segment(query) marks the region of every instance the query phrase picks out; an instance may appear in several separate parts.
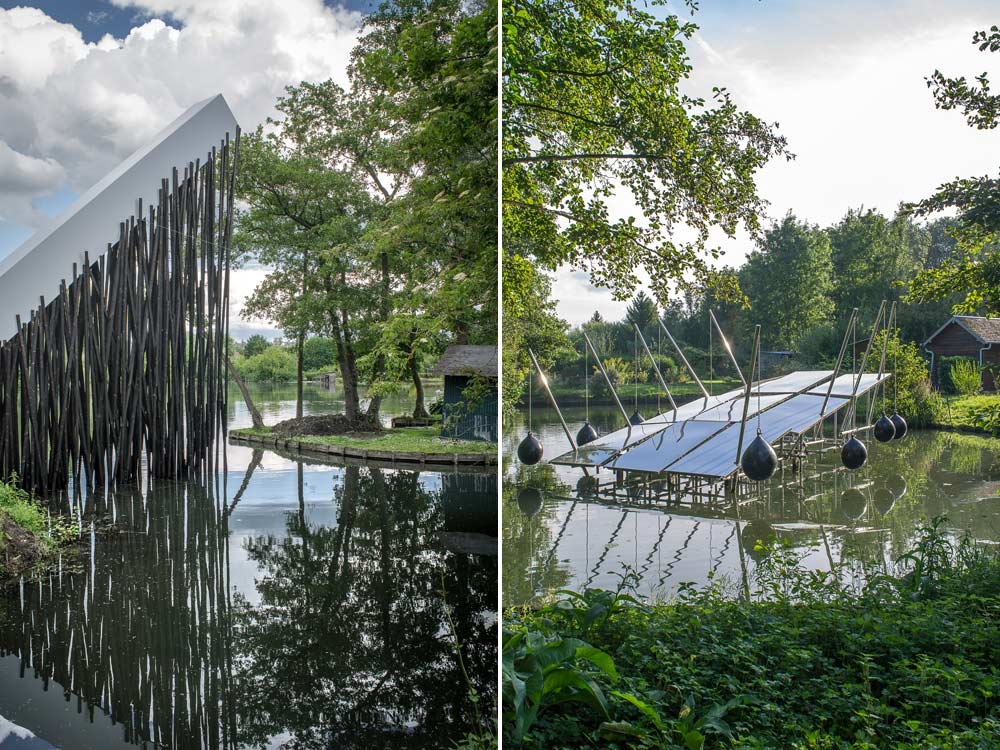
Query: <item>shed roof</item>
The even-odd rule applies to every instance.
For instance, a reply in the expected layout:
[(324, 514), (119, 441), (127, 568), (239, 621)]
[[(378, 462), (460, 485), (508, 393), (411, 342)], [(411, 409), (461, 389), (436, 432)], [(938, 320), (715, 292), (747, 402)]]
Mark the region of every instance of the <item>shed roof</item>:
[(477, 374), (488, 377), (498, 378), (498, 346), (451, 345), (444, 353), (431, 372), (436, 375), (462, 375)]
[(954, 315), (925, 341), (922, 346), (926, 347), (943, 331), (952, 323), (959, 325), (980, 342), (984, 344), (1000, 344), (1000, 318), (989, 318), (978, 316), (970, 316)]

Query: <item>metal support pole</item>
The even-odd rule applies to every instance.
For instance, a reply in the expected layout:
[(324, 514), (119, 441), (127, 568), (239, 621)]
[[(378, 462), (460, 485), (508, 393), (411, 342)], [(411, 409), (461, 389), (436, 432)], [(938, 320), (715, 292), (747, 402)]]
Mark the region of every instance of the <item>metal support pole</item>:
[(565, 421), (554, 396), (549, 387), (547, 378), (539, 364), (534, 352), (529, 347), (528, 352), (532, 360), (539, 375), (540, 380), (547, 395), (558, 416), (560, 422), (572, 449), (576, 450), (577, 446)]
[(628, 415), (621, 402), (597, 352), (585, 331), (580, 331), (594, 356), (598, 367), (605, 379), (608, 385), (615, 402), (625, 418), (626, 424), (630, 435), (632, 426)]
[[(754, 369), (757, 360), (760, 343), (760, 335), (761, 327), (759, 324), (755, 326), (753, 339), (749, 372), (752, 379), (746, 383), (743, 410), (740, 427), (735, 463), (739, 466), (745, 434), (745, 430), (748, 411), (752, 388), (752, 381)], [(758, 391), (760, 386), (758, 382)]]
[(710, 397), (708, 392), (683, 353), (680, 347), (660, 318), (659, 324), (676, 350), (682, 361), (695, 381), (702, 393), (706, 401)]
[(662, 388), (663, 388), (672, 407), (675, 421), (676, 421), (677, 406), (663, 377), (655, 359), (637, 324), (634, 324), (636, 332), (643, 346), (653, 365), (654, 370)]
[(820, 418), (824, 416), (834, 385), (835, 381), (838, 376), (846, 350), (848, 344), (851, 338), (851, 334), (856, 322), (858, 308), (854, 307), (852, 311), (844, 336), (830, 383), (820, 413)]
[(747, 382), (742, 372), (734, 355), (729, 342), (715, 316), (713, 311), (709, 309), (710, 318), (723, 343), (724, 348), (728, 355), (734, 367), (744, 386)]

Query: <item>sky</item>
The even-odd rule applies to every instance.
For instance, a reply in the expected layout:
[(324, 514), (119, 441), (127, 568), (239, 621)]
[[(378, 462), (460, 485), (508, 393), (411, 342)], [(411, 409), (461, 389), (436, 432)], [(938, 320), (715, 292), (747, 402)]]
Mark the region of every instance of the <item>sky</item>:
[[(0, 259), (7, 254), (194, 103), (222, 92), (244, 130), (251, 130), (275, 112), (272, 107), (287, 85), (330, 79), (346, 83), (346, 68), (363, 13), (371, 10), (375, 0), (344, 0), (344, 4), (314, 0), (41, 0), (21, 6), (0, 1)], [(231, 332), (239, 340), (258, 332), (271, 337), (279, 333), (265, 321), (244, 320), (240, 314), (243, 300), (265, 273), (261, 269), (235, 271), (232, 281)]]
[[(376, 0), (124, 0), (41, 0), (23, 7), (0, 0), (0, 258), (8, 253), (191, 104), (222, 91), (244, 129), (251, 129), (274, 112), (273, 103), (287, 85), (306, 80), (343, 79), (362, 15)], [(701, 29), (689, 49), (694, 67), (692, 91), (708, 91), (712, 85), (727, 86), (738, 104), (770, 122), (777, 122), (797, 159), (774, 161), (759, 174), (758, 184), (773, 221), (792, 211), (801, 219), (827, 227), (851, 208), (868, 207), (892, 214), (900, 202), (928, 196), (939, 184), (957, 176), (995, 174), (1000, 160), (1000, 133), (969, 129), (960, 113), (937, 111), (924, 79), (937, 68), (950, 75), (990, 72), (1000, 81), (1000, 55), (981, 54), (971, 42), (973, 31), (999, 21), (988, 0), (863, 0), (702, 0), (694, 19)], [(589, 284), (586, 274), (562, 268), (555, 276), (553, 292), (559, 314), (575, 325), (598, 311), (611, 320), (623, 316), (626, 303)], [(253, 333), (278, 334), (266, 322), (245, 320), (239, 315), (243, 299), (265, 272), (251, 269), (234, 273), (231, 332), (241, 339)], [(749, 238), (723, 242), (723, 264), (738, 265), (753, 246)], [(610, 206), (613, 213), (627, 215), (634, 210), (624, 199)]]
[[(936, 110), (925, 79), (937, 69), (950, 76), (991, 73), (994, 85), (1000, 83), (1000, 55), (981, 52), (971, 43), (973, 32), (1000, 22), (996, 3), (983, 0), (899, 0), (822, 2), (798, 0), (702, 0), (693, 20), (701, 27), (694, 44), (688, 47), (694, 69), (691, 84), (695, 90), (709, 91), (712, 85), (726, 86), (739, 106), (778, 126), (796, 157), (793, 162), (774, 161), (758, 174), (759, 193), (769, 201), (768, 218), (775, 221), (791, 210), (798, 218), (820, 226), (835, 224), (850, 208), (873, 208), (891, 215), (901, 202), (921, 199), (952, 178), (997, 174), (1000, 157), (1000, 131), (978, 131), (968, 126), (960, 112)], [(587, 320), (596, 309), (607, 319), (621, 319), (628, 304), (589, 284), (586, 274), (563, 268), (555, 275), (553, 292), (558, 314), (573, 325)], [(738, 267), (754, 245), (748, 237), (719, 243), (725, 253), (721, 263)], [(633, 208), (624, 200), (611, 206), (614, 214), (629, 215)]]

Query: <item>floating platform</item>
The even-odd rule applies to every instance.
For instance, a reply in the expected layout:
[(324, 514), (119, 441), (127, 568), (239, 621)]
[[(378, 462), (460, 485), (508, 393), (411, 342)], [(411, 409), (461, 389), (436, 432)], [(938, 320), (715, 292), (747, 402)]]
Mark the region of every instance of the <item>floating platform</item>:
[(801, 371), (751, 384), (749, 404), (745, 414), (746, 389), (742, 388), (695, 400), (651, 418), (639, 425), (628, 426), (554, 458), (549, 463), (587, 468), (606, 468), (614, 471), (662, 476), (678, 475), (717, 482), (734, 479), (739, 473), (737, 451), (742, 423), (745, 419), (744, 447), (749, 443), (758, 427), (766, 440), (776, 448), (788, 440), (799, 442), (829, 419), (834, 419), (850, 405), (871, 392), (891, 377), (891, 373), (847, 374), (836, 377), (833, 370)]

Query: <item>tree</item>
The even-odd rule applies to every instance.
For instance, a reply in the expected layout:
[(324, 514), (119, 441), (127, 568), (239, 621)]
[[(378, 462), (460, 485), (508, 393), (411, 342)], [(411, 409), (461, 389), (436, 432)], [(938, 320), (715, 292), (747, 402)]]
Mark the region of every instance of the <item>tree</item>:
[(846, 320), (853, 308), (858, 306), (861, 325), (871, 325), (882, 300), (898, 300), (902, 295), (904, 282), (911, 278), (924, 264), (930, 245), (930, 236), (926, 230), (914, 224), (907, 215), (898, 215), (891, 219), (874, 210), (851, 209), (839, 223), (827, 230), (833, 249), (832, 257), (835, 285), (832, 291), (839, 320)]
[(254, 334), (247, 339), (243, 346), (243, 356), (249, 358), (261, 353), (269, 347), (269, 343), (264, 336), (258, 334)]
[(644, 291), (640, 290), (633, 299), (626, 310), (626, 320), (629, 325), (630, 333), (634, 333), (633, 325), (638, 327), (648, 342), (651, 336), (655, 336), (656, 328), (659, 315), (655, 303), (646, 295)]
[[(1000, 236), (1000, 179), (984, 176), (974, 178), (957, 178), (940, 186), (933, 195), (907, 207), (908, 211), (918, 215), (927, 215), (948, 209), (957, 209), (956, 224), (950, 229), (962, 252), (960, 256), (924, 270), (917, 275), (910, 287), (909, 300), (920, 302), (940, 300), (959, 290), (965, 298), (954, 306), (954, 312), (971, 313), (978, 311), (990, 314), (1000, 311), (1000, 254), (996, 246)], [(932, 91), (936, 107), (945, 110), (957, 109), (963, 112), (969, 125), (981, 130), (994, 130), (1000, 122), (1000, 96), (991, 93), (987, 73), (980, 74), (972, 84), (965, 77), (949, 78), (938, 69), (926, 80)], [(1000, 28), (994, 24), (989, 31), (979, 30), (973, 34), (973, 42), (981, 51), (993, 53), (1000, 51)]]
[[(568, 7), (558, 0), (514, 0), (504, 4), (503, 220), (506, 248), (551, 269), (565, 263), (588, 270), (594, 282), (626, 296), (638, 285), (636, 272), (643, 268), (652, 279), (653, 295), (664, 301), (672, 284), (689, 276), (703, 280), (711, 276), (705, 257), (710, 227), (732, 236), (741, 224), (755, 234), (764, 202), (757, 194), (754, 175), (772, 156), (787, 155), (785, 140), (759, 118), (738, 109), (724, 89), (714, 89), (710, 103), (682, 92), (692, 69), (684, 46), (698, 27), (671, 14), (658, 17), (625, 0), (602, 0)], [(636, 205), (642, 219), (612, 217), (605, 201), (624, 192)], [(671, 240), (670, 231), (680, 224), (695, 230), (695, 239), (685, 244)]]
[(319, 333), (335, 340), (348, 417), (360, 416), (359, 383), (367, 383), (369, 402), (363, 418), (376, 422), (382, 397), (403, 377), (414, 378), (420, 402), (419, 372), (421, 358), (447, 343), (495, 343), (497, 313), (496, 274), (496, 21), (494, 5), (476, 2), (407, 0), (386, 5), (365, 20), (364, 32), (352, 55), (348, 89), (330, 81), (292, 86), (276, 106), (282, 116), (256, 138), (266, 143), (264, 167), (282, 168), (296, 190), (286, 192), (265, 181), (258, 198), (278, 220), (260, 226), (266, 234), (279, 225), (286, 235), (270, 235), (287, 255), (276, 259), (279, 275), (259, 297), (271, 314), (281, 314), (302, 348), (306, 331)]
[(834, 307), (830, 294), (832, 287), (831, 244), (825, 233), (819, 228), (800, 222), (791, 213), (767, 231), (762, 250), (751, 254), (740, 274), (740, 284), (752, 302), (748, 323), (761, 324), (763, 337), (767, 347), (786, 350), (794, 348), (805, 331), (832, 318)]

